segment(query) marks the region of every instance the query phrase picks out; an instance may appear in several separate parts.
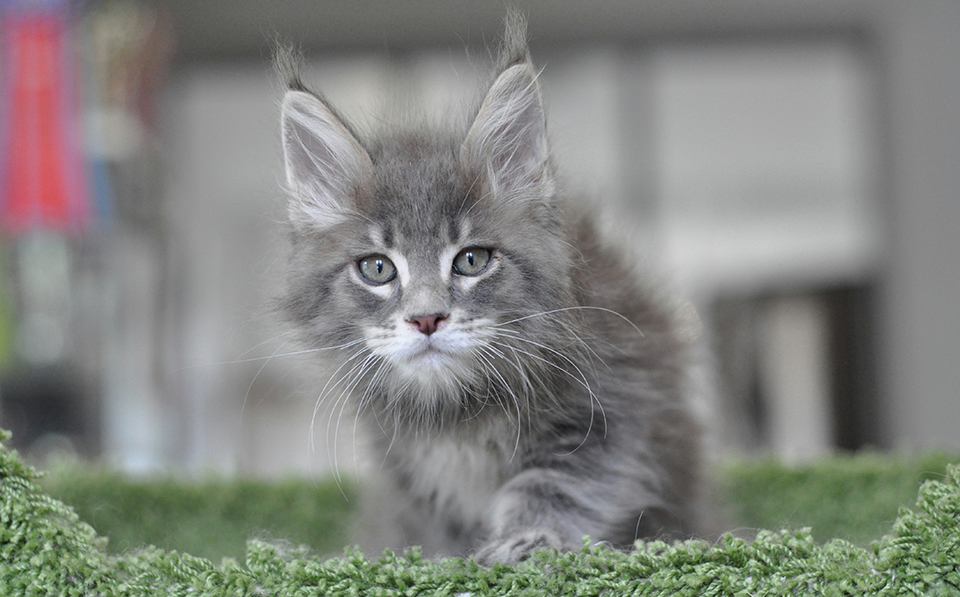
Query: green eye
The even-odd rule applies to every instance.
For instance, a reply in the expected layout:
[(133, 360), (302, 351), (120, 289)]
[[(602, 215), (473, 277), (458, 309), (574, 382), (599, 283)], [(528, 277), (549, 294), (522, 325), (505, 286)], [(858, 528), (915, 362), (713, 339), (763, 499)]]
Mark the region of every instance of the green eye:
[(380, 254), (374, 254), (363, 258), (358, 261), (358, 268), (363, 278), (372, 284), (377, 285), (382, 285), (388, 283), (396, 277), (396, 268), (389, 258)]
[(484, 271), (489, 262), (491, 255), (491, 250), (479, 247), (470, 247), (457, 254), (453, 262), (453, 269), (458, 274), (468, 276), (474, 276)]

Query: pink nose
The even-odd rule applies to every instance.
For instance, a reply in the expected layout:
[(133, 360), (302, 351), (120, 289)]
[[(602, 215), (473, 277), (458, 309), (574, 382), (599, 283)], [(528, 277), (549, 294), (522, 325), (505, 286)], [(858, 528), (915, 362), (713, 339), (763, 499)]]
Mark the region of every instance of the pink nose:
[(417, 326), (420, 332), (429, 336), (435, 332), (440, 322), (446, 319), (447, 315), (437, 314), (433, 314), (429, 315), (415, 316), (408, 319), (409, 322)]

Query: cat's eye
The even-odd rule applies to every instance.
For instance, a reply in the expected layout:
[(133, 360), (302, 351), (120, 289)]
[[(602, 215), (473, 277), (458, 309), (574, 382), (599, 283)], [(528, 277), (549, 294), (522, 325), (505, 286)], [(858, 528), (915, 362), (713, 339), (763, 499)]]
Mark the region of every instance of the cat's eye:
[(389, 258), (381, 254), (374, 254), (363, 258), (358, 261), (358, 268), (363, 278), (372, 284), (376, 285), (380, 285), (388, 283), (396, 277), (397, 271), (395, 266)]
[(454, 271), (458, 274), (468, 276), (474, 276), (479, 274), (486, 269), (491, 257), (491, 250), (480, 247), (470, 247), (459, 252), (454, 259), (453, 264)]

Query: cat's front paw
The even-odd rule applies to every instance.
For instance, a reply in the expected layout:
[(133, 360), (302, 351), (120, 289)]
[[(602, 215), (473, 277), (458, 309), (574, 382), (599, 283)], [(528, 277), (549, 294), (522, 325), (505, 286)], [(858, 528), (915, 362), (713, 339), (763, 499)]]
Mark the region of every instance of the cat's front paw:
[(484, 566), (490, 566), (497, 562), (512, 565), (528, 558), (533, 551), (544, 548), (563, 549), (567, 547), (557, 533), (544, 529), (527, 529), (492, 540), (478, 550), (474, 556), (474, 561)]

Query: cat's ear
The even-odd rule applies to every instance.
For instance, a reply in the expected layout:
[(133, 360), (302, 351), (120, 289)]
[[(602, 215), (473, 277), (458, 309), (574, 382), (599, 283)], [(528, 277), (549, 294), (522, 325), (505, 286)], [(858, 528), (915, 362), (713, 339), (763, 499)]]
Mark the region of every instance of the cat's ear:
[(290, 90), (285, 95), (282, 106), (282, 134), (287, 184), (291, 194), (290, 217), (295, 224), (325, 228), (342, 220), (351, 210), (359, 189), (372, 175), (373, 166), (369, 155), (354, 135), (330, 107), (313, 94), (298, 90)]
[(460, 159), (465, 167), (480, 170), (488, 179), (496, 194), (504, 197), (534, 192), (540, 197), (553, 194), (553, 182), (545, 124), (545, 115), (536, 73), (529, 61), (524, 60), (505, 69), (496, 79), (487, 94), (461, 148)]

